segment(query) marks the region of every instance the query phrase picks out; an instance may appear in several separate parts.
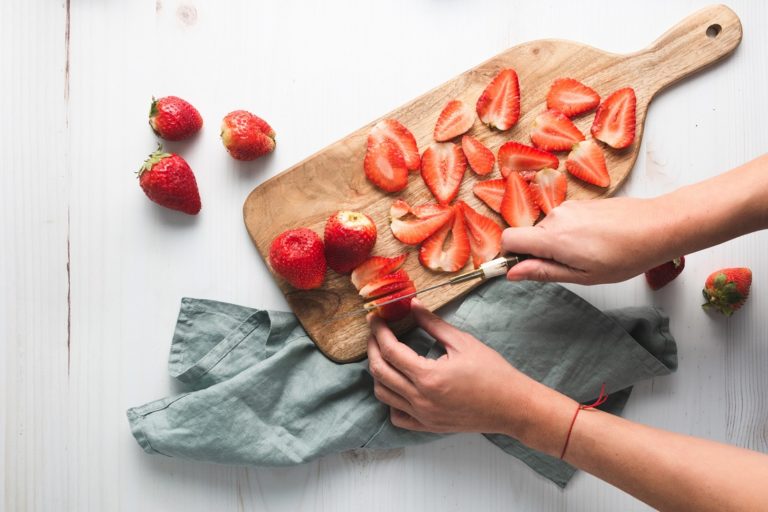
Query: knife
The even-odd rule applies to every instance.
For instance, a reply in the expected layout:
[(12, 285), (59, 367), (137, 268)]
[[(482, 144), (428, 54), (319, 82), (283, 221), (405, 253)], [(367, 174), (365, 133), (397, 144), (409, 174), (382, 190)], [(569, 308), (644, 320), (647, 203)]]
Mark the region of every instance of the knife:
[(361, 314), (366, 314), (380, 307), (402, 300), (406, 299), (446, 286), (450, 286), (478, 279), (483, 281), (497, 276), (506, 275), (507, 271), (515, 265), (524, 260), (533, 257), (529, 255), (519, 254), (508, 254), (482, 264), (477, 269), (458, 275), (436, 284), (396, 298), (377, 304), (373, 300), (364, 304), (362, 309), (353, 311), (346, 314), (334, 317), (324, 323), (334, 323), (339, 320)]

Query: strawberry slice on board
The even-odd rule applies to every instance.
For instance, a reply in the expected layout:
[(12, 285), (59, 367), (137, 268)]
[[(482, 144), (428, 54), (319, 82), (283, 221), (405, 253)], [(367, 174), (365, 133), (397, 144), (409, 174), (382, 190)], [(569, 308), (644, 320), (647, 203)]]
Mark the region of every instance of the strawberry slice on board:
[(530, 137), (534, 145), (539, 148), (548, 151), (568, 151), (575, 143), (585, 140), (584, 136), (570, 119), (560, 112), (556, 110), (548, 110), (537, 116), (533, 123)]
[(353, 270), (350, 277), (352, 283), (358, 291), (368, 283), (380, 277), (393, 272), (402, 266), (407, 258), (407, 254), (403, 254), (398, 256), (392, 257), (374, 256), (370, 257)]
[(471, 128), (474, 122), (475, 114), (469, 106), (458, 100), (451, 100), (444, 108), (440, 114), (434, 129), (433, 135), (435, 140), (439, 142), (444, 142), (463, 134)]
[(377, 140), (369, 135), (367, 150), (364, 161), (365, 174), (369, 181), (382, 190), (389, 193), (401, 191), (408, 185), (408, 171), (403, 154), (396, 144), (386, 139)]
[(453, 209), (452, 221), (446, 224), (431, 236), (423, 242), (419, 250), (419, 260), (423, 266), (433, 271), (454, 272), (459, 270), (465, 266), (469, 258), (470, 252), (469, 242), (464, 215), (460, 209), (454, 205)]
[(559, 164), (558, 158), (551, 153), (540, 149), (513, 141), (508, 141), (499, 148), (498, 155), (498, 161), (502, 176), (506, 178), (510, 172), (515, 171), (523, 173), (523, 177), (528, 181), (533, 178), (534, 172), (544, 168), (557, 168)]
[(502, 228), (497, 222), (490, 218), (479, 213), (463, 201), (458, 201), (457, 206), (463, 213), (467, 228), (471, 255), (474, 267), (478, 269), (481, 264), (491, 260), (498, 255), (501, 249), (501, 242)]
[(613, 92), (598, 108), (591, 129), (593, 137), (617, 149), (625, 148), (632, 144), (635, 137), (636, 123), (636, 95), (632, 88), (627, 87)]
[(402, 200), (396, 200), (390, 208), (391, 228), (393, 234), (400, 242), (411, 245), (419, 244), (430, 236), (450, 221), (453, 213), (451, 207), (430, 203), (412, 207)]
[(474, 183), (473, 193), (491, 209), (500, 214), (502, 201), (506, 185), (506, 179), (494, 179)]
[(565, 199), (567, 191), (567, 178), (563, 172), (548, 168), (537, 171), (533, 181), (529, 185), (532, 196), (535, 202), (545, 214), (549, 214), (551, 210), (562, 203)]
[(600, 101), (600, 97), (597, 92), (580, 82), (571, 78), (558, 78), (553, 83), (547, 95), (547, 108), (557, 110), (570, 118), (592, 110), (598, 106)]
[(481, 121), (488, 126), (502, 131), (510, 129), (518, 120), (520, 116), (520, 91), (518, 77), (514, 69), (508, 68), (500, 71), (493, 79), (481, 94), (476, 103), (476, 111)]
[(408, 274), (404, 269), (400, 269), (394, 272), (377, 278), (368, 283), (359, 290), (360, 296), (367, 300), (373, 299), (385, 295), (398, 291), (406, 287), (412, 283)]
[(568, 156), (565, 164), (568, 171), (571, 175), (588, 183), (601, 187), (606, 187), (610, 185), (610, 176), (607, 169), (604, 153), (598, 143), (593, 140), (587, 140), (574, 145), (572, 151)]
[(422, 154), (421, 175), (425, 183), (439, 203), (447, 205), (456, 197), (467, 166), (467, 160), (462, 150), (458, 145), (451, 143), (434, 143)]
[(485, 146), (484, 144), (474, 137), (469, 135), (462, 136), (461, 146), (470, 167), (477, 175), (485, 175), (490, 174), (493, 170), (496, 159), (492, 151)]
[(502, 216), (509, 226), (515, 227), (532, 226), (538, 218), (540, 213), (539, 207), (534, 200), (528, 184), (519, 173), (510, 173), (506, 180), (506, 186), (500, 210)]
[(411, 312), (411, 302), (414, 297), (411, 297), (387, 304), (379, 306), (379, 304), (383, 304), (391, 300), (414, 293), (417, 290), (412, 282), (408, 286), (399, 291), (367, 303), (372, 307), (372, 311), (386, 321), (393, 322), (403, 319)]
[(376, 124), (371, 131), (369, 137), (369, 145), (372, 138), (376, 142), (387, 140), (396, 145), (402, 154), (407, 168), (412, 171), (417, 171), (420, 166), (420, 156), (416, 141), (412, 133), (403, 125), (395, 119), (383, 119)]

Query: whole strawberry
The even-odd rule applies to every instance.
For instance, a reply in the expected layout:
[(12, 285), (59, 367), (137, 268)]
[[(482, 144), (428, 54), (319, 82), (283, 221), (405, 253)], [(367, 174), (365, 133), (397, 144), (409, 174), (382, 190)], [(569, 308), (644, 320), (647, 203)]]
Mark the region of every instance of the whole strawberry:
[(274, 151), (275, 145), (275, 132), (266, 121), (251, 113), (243, 110), (239, 110), (229, 113), (224, 117), (221, 128), (221, 137), (224, 145), (232, 157), (238, 160), (249, 161)]
[(157, 151), (153, 152), (144, 163), (138, 172), (139, 182), (141, 187), (149, 198), (161, 206), (193, 215), (197, 214), (201, 208), (201, 202), (195, 176), (187, 162), (179, 155), (165, 152), (159, 147)]
[(714, 272), (706, 279), (703, 295), (706, 302), (701, 306), (706, 309), (714, 308), (726, 316), (730, 316), (743, 305), (748, 297), (752, 280), (752, 271), (748, 268), (726, 268)]
[(158, 99), (153, 98), (149, 115), (149, 124), (156, 135), (164, 139), (174, 141), (182, 140), (190, 137), (196, 133), (202, 128), (203, 120), (196, 108), (183, 99), (173, 96), (168, 96)]
[(650, 287), (654, 290), (658, 290), (676, 278), (683, 270), (685, 266), (685, 260), (684, 256), (681, 256), (651, 269), (645, 272), (646, 279)]
[(321, 286), (325, 277), (326, 265), (323, 242), (315, 232), (304, 227), (283, 232), (274, 239), (270, 247), (269, 260), (272, 268), (295, 288), (305, 290), (317, 288)]
[(342, 274), (348, 273), (367, 259), (376, 242), (377, 232), (375, 224), (369, 216), (362, 213), (351, 211), (338, 211), (327, 220), (324, 231), (325, 251), (326, 259), (330, 268)]

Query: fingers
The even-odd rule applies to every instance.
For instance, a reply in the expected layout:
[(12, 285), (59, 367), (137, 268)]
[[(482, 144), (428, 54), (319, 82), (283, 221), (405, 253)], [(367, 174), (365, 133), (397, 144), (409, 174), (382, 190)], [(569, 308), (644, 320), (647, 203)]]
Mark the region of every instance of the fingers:
[(407, 412), (409, 415), (413, 414), (413, 409), (410, 403), (406, 399), (387, 387), (379, 381), (374, 381), (374, 394), (379, 401), (394, 408)]
[(391, 408), (390, 413), (390, 420), (393, 425), (400, 428), (411, 430), (428, 432), (430, 430), (423, 424), (406, 412), (395, 408)]
[(416, 392), (415, 386), (408, 378), (395, 368), (393, 367), (382, 357), (379, 345), (375, 337), (371, 335), (368, 345), (369, 371), (376, 381), (380, 382), (388, 388), (402, 396), (413, 396)]
[(443, 319), (426, 309), (420, 301), (415, 298), (412, 302), (412, 312), (418, 326), (420, 327), (434, 338), (441, 342), (447, 348), (454, 349), (458, 348), (463, 340), (464, 333), (443, 320)]
[(378, 346), (381, 358), (403, 374), (411, 380), (413, 380), (414, 375), (421, 371), (423, 367), (423, 359), (407, 345), (400, 343), (382, 319), (374, 315), (369, 315), (368, 320), (374, 337)]
[(554, 258), (549, 233), (544, 229), (540, 227), (520, 227), (518, 228), (508, 228), (503, 231), (502, 236), (502, 251), (521, 254), (530, 254), (541, 258), (550, 259)]
[(507, 279), (511, 281), (530, 280), (549, 282), (564, 282), (584, 284), (587, 282), (587, 276), (585, 272), (550, 260), (534, 259), (529, 259), (517, 264), (510, 269), (507, 274)]

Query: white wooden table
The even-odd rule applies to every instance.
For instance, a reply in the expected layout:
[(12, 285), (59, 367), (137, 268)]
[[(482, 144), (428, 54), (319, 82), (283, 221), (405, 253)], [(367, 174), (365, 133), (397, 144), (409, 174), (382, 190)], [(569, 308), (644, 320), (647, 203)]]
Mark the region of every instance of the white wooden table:
[[(287, 469), (249, 469), (192, 463), (144, 454), (129, 434), (125, 409), (178, 391), (166, 372), (167, 352), (181, 296), (212, 298), (265, 308), (287, 308), (246, 234), (241, 218), (241, 203), (254, 186), (370, 120), (502, 50), (525, 40), (552, 37), (576, 40), (619, 53), (640, 49), (705, 1), (593, 2), (577, 10), (573, 2), (446, 1), (344, 2), (169, 0), (118, 1), (72, 0), (3, 0), (0, 4), (0, 290), (0, 458), (4, 463), (0, 502), (5, 510), (148, 511), (568, 510), (646, 510), (638, 501), (586, 474), (579, 474), (564, 492), (477, 435), (459, 435), (428, 445), (376, 454), (350, 453)], [(641, 278), (617, 285), (574, 289), (600, 308), (654, 303), (669, 312), (679, 347), (679, 373), (637, 385), (625, 416), (654, 426), (768, 451), (768, 346), (767, 233), (755, 234), (688, 257), (685, 272), (673, 285), (653, 294)], [(622, 195), (653, 196), (725, 171), (766, 151), (768, 144), (768, 6), (760, 1), (733, 0), (731, 6), (743, 20), (744, 40), (733, 57), (660, 95), (651, 106), (640, 156)], [(192, 162), (201, 188), (203, 211), (196, 219), (155, 207), (140, 191), (134, 173), (156, 143), (146, 121), (150, 97), (172, 94), (188, 98), (200, 109), (207, 126), (193, 142), (166, 144)], [(225, 153), (217, 134), (221, 117), (235, 108), (251, 109), (276, 127), (278, 144), (275, 155), (252, 164), (237, 164)], [(701, 286), (709, 271), (738, 264), (752, 267), (755, 277), (752, 299), (732, 320), (705, 315), (699, 307)]]

